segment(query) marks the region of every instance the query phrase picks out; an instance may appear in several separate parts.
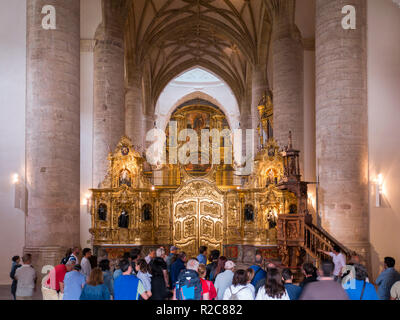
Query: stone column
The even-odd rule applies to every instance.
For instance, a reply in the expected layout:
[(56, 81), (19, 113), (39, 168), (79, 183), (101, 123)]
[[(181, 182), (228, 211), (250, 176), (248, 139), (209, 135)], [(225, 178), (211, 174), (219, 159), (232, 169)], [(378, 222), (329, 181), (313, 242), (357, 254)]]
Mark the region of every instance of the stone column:
[(260, 145), (260, 139), (259, 134), (257, 129), (261, 122), (258, 109), (258, 105), (268, 88), (266, 65), (258, 65), (253, 67), (252, 76), (252, 97), (251, 120), (251, 126), (254, 131), (254, 135), (255, 139), (254, 144), (256, 154)]
[[(367, 132), (368, 120), (366, 74), (366, 0), (317, 0), (316, 7), (316, 123), (317, 159), (319, 164), (320, 186), (320, 202), (322, 226), (340, 242), (361, 254), (368, 254), (369, 240), (368, 195), (368, 140)], [(357, 13), (357, 23), (356, 30), (343, 30), (341, 23), (343, 18), (342, 9), (346, 5), (354, 5)]]
[(144, 151), (144, 142), (145, 137), (144, 133), (146, 130), (146, 124), (143, 112), (143, 101), (142, 78), (142, 72), (138, 69), (132, 72), (127, 82), (126, 99), (125, 103), (126, 107), (126, 135), (131, 138), (134, 145), (138, 148), (143, 150), (136, 150), (139, 151)]
[(285, 146), (288, 142), (289, 131), (292, 131), (293, 143), (293, 147), (301, 151), (301, 168), (303, 168), (304, 135), (303, 94), (303, 47), (301, 41), (301, 36), (297, 28), (294, 24), (293, 19), (290, 13), (290, 1), (278, 0), (274, 0), (275, 6), (273, 10), (272, 53), (273, 75), (273, 93), (274, 115), (274, 136), (280, 146)]
[(94, 50), (94, 135), (93, 139), (94, 143), (93, 148), (93, 186), (96, 188), (104, 179), (107, 172), (108, 161), (107, 160), (108, 153), (113, 151), (121, 138), (125, 133), (125, 108), (124, 101), (125, 97), (124, 78), (124, 34), (122, 20), (118, 13), (113, 8), (110, 0), (102, 0), (103, 12), (103, 22), (97, 29), (95, 37), (96, 42)]
[[(26, 170), (28, 197), (27, 205), (25, 252), (33, 254), (33, 262), (40, 277), (42, 265), (57, 265), (66, 249), (80, 243), (80, 99), (80, 0), (28, 0), (27, 5), (27, 86), (26, 109)], [(42, 29), (42, 20), (45, 15), (41, 13), (44, 5), (53, 5), (56, 11), (56, 29)]]

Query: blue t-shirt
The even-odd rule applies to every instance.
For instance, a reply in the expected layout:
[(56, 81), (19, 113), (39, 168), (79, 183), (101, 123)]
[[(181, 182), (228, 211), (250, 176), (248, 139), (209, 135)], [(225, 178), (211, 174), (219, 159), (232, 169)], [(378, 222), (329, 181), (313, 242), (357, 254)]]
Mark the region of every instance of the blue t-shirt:
[(122, 275), (115, 279), (114, 286), (114, 300), (139, 300), (139, 295), (144, 292), (143, 286), (142, 284), (136, 275)]
[(207, 258), (202, 254), (199, 254), (197, 257), (197, 259), (199, 262), (199, 264), (205, 264), (206, 266), (207, 262)]
[(109, 291), (106, 285), (105, 284), (101, 284), (96, 286), (91, 286), (93, 285), (86, 284), (83, 289), (80, 298), (80, 300), (110, 300), (111, 296)]
[(289, 283), (287, 283), (284, 285), (289, 296), (290, 300), (298, 300), (302, 292), (302, 288), (296, 285)]
[[(350, 300), (360, 300), (363, 287), (364, 283), (364, 281), (360, 280), (355, 280), (355, 286), (351, 287), (351, 282), (347, 283), (348, 289), (344, 289), (348, 295)], [(374, 286), (370, 283), (366, 283), (366, 284), (362, 300), (379, 300), (377, 293)]]
[(254, 270), (255, 274), (255, 275), (251, 283), (254, 287), (256, 287), (258, 282), (261, 280), (266, 278), (266, 271), (263, 270), (260, 266), (254, 265), (249, 268), (252, 268)]
[(63, 300), (80, 300), (82, 289), (86, 282), (86, 279), (84, 275), (77, 271), (72, 271), (67, 273), (66, 274), (64, 280), (64, 291)]

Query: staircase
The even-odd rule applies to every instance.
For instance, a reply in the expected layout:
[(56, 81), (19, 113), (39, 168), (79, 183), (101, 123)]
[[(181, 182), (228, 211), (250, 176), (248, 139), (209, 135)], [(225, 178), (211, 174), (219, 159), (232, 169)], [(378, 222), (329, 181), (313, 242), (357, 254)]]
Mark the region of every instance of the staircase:
[(278, 224), (278, 246), (289, 249), (289, 253), (285, 264), (285, 259), (283, 259), (283, 264), (292, 268), (300, 269), (301, 265), (305, 262), (312, 262), (318, 268), (320, 261), (330, 257), (319, 251), (320, 250), (331, 252), (334, 246), (339, 246), (343, 254), (349, 258), (355, 253), (346, 247), (328, 233), (311, 222), (311, 217), (299, 214), (300, 215), (286, 215), (280, 216)]
[(319, 262), (328, 257), (323, 253), (317, 250), (331, 251), (333, 246), (337, 246), (341, 249), (343, 254), (348, 258), (355, 253), (349, 249), (342, 244), (325, 231), (322, 229), (311, 223), (312, 224), (304, 224), (304, 243), (302, 247), (307, 254), (307, 258), (310, 262), (314, 262), (318, 268)]

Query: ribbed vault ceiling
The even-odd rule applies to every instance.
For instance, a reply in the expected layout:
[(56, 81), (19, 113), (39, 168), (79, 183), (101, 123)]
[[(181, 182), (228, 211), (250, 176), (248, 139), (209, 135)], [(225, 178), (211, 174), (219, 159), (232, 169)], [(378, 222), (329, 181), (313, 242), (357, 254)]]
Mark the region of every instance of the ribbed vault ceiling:
[(158, 98), (164, 87), (175, 77), (182, 72), (195, 66), (200, 66), (213, 72), (222, 78), (232, 89), (239, 101), (246, 89), (249, 67), (253, 65), (266, 65), (268, 57), (268, 51), (271, 28), (270, 19), (263, 0), (126, 0), (123, 8), (126, 19), (126, 49), (127, 73), (128, 77), (140, 68), (146, 73), (150, 84), (149, 92), (154, 101)]

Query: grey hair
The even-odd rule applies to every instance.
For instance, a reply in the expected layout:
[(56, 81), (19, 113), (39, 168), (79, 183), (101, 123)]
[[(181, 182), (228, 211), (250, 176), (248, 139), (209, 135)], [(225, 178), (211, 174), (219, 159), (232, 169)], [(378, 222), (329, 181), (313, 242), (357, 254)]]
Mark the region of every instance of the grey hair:
[(187, 264), (186, 268), (189, 270), (193, 270), (197, 272), (199, 267), (199, 262), (197, 260), (193, 259), (192, 259), (188, 261)]
[(158, 248), (156, 251), (156, 257), (163, 257), (161, 256), (165, 255), (165, 249), (163, 248)]

